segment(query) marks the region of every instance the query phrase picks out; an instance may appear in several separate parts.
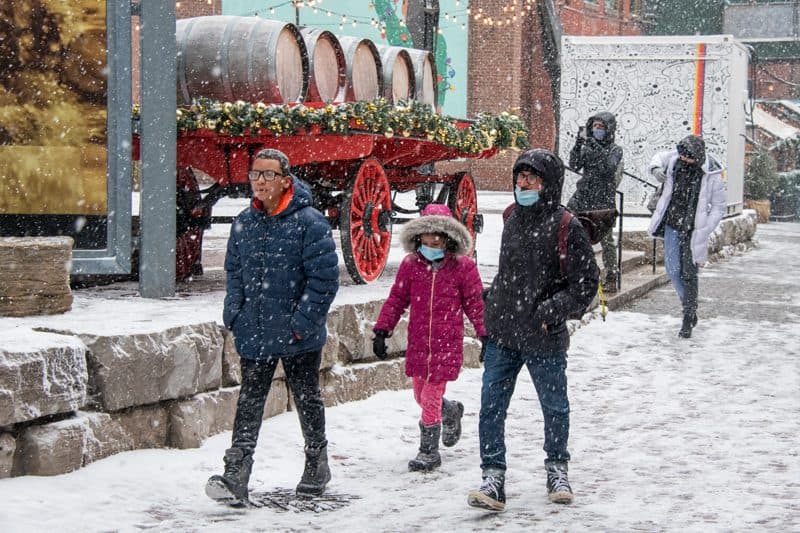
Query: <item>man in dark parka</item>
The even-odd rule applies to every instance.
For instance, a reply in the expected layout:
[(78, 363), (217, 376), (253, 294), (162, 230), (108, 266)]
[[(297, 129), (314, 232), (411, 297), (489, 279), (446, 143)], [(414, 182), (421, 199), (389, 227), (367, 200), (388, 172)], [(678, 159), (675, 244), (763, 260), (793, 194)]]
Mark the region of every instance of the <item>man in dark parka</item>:
[(326, 341), (326, 320), (328, 311), (338, 289), (338, 260), (330, 226), (324, 216), (312, 206), (311, 194), (306, 185), (291, 175), (288, 158), (278, 150), (264, 149), (255, 156), (249, 176), (253, 192), (252, 204), (237, 216), (232, 225), (225, 261), (227, 285), (223, 316), (224, 325), (234, 333), (236, 347), (241, 359), (242, 380), (234, 423), (231, 448), (225, 451), (225, 474), (210, 477), (206, 486), (206, 494), (216, 500), (233, 504), (242, 504), (248, 501), (248, 484), (265, 402), (277, 364), (281, 362), (296, 405), (305, 444), (306, 463), (297, 494), (321, 494), (330, 479), (325, 428), (325, 412), (319, 386), (319, 372), (322, 348)]
[(562, 277), (558, 247), (559, 229), (564, 209), (560, 204), (564, 172), (563, 162), (549, 150), (533, 149), (520, 154), (512, 170), (516, 204), (503, 228), (498, 272), (486, 294), (484, 317), (488, 338), (485, 345), (479, 426), (481, 463), (483, 483), (478, 490), (469, 493), (468, 504), (498, 512), (505, 508), (504, 480), (506, 467), (504, 430), (506, 414), (519, 372), (523, 365), (527, 367), (537, 391), (544, 417), (544, 443), (548, 495), (553, 502), (571, 503), (572, 492), (567, 479), (569, 419), (566, 372), (569, 337), (565, 322), (572, 313), (582, 310), (590, 303), (597, 291), (599, 272), (588, 237), (577, 218), (571, 220), (568, 227), (565, 273)]

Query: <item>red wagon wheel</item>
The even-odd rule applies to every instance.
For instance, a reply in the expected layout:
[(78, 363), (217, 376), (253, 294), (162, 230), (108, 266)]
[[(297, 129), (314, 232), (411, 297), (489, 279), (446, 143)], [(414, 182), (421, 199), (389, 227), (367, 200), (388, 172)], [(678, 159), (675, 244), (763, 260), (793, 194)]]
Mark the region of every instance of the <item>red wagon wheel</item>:
[(475, 185), (470, 173), (465, 172), (457, 174), (451, 185), (451, 190), (448, 196), (448, 206), (456, 219), (458, 219), (468, 230), (473, 240), (473, 250), (469, 251), (468, 255), (472, 255), (475, 245), (477, 233), (475, 225), (477, 212), (477, 198)]
[(340, 220), (340, 231), (343, 256), (349, 274), (356, 283), (364, 284), (376, 280), (383, 271), (387, 261), (391, 242), (391, 202), (389, 182), (379, 160), (370, 157), (362, 163), (356, 175), (349, 185), (342, 202)]

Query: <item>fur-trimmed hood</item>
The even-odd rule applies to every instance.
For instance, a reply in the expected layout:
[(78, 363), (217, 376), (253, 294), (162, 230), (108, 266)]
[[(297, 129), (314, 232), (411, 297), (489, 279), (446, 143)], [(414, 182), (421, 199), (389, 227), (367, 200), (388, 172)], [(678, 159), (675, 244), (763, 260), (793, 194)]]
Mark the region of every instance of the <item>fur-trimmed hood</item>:
[(424, 233), (441, 233), (447, 235), (455, 244), (457, 249), (452, 252), (457, 255), (465, 255), (472, 247), (472, 238), (467, 228), (453, 217), (448, 207), (442, 204), (429, 204), (422, 212), (420, 217), (412, 220), (404, 225), (400, 234), (401, 243), (405, 251), (409, 253), (416, 252), (417, 244), (415, 238)]

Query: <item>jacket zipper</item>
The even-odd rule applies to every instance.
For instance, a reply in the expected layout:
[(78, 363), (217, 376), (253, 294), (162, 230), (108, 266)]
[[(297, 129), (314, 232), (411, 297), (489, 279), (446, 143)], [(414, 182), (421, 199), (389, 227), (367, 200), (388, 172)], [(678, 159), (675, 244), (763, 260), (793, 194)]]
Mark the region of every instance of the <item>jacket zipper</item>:
[(432, 329), (433, 309), (433, 305), (435, 290), (435, 281), (437, 270), (433, 269), (432, 271), (433, 273), (430, 297), (429, 300), (429, 314), (428, 347), (427, 368), (427, 372), (429, 379), (431, 372), (432, 348)]

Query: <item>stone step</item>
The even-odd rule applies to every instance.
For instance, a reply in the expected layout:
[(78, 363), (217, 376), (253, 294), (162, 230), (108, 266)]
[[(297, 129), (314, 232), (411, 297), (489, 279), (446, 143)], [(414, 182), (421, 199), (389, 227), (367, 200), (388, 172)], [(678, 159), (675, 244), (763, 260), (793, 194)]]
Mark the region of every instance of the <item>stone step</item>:
[(627, 272), (623, 275), (621, 289), (616, 293), (607, 295), (607, 305), (609, 310), (617, 310), (636, 299), (639, 298), (654, 288), (669, 282), (669, 279), (662, 265), (658, 265), (654, 274), (650, 264), (643, 264)]
[[(645, 263), (646, 259), (646, 254), (640, 251), (623, 249), (622, 257), (621, 269), (624, 275), (627, 272), (637, 268)], [(605, 276), (606, 270), (602, 260), (602, 251), (595, 251), (595, 258), (597, 263), (601, 270), (601, 275)]]

